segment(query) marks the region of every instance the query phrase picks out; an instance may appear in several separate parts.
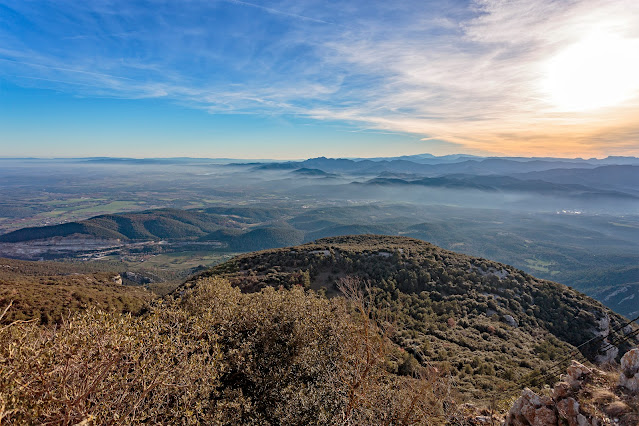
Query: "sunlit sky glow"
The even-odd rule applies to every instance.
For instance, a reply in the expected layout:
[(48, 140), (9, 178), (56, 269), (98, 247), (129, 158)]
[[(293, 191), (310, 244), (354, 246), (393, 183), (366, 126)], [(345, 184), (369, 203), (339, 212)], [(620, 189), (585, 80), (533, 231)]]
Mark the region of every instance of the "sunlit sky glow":
[(639, 89), (639, 39), (624, 39), (617, 36), (603, 33), (595, 33), (566, 48), (548, 61), (543, 82), (550, 101), (560, 110), (569, 111), (583, 111), (615, 106), (633, 97)]
[(423, 153), (590, 157), (612, 155), (639, 155), (639, 2), (635, 0), (501, 0), (363, 1), (287, 0), (246, 2), (237, 0), (143, 1), (126, 0), (56, 1), (0, 0), (0, 156), (79, 156), (301, 158), (316, 156), (375, 156)]

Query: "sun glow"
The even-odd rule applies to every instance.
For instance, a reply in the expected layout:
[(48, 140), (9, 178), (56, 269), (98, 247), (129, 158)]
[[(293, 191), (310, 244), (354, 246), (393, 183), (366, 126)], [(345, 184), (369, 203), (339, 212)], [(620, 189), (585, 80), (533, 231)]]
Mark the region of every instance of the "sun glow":
[(636, 96), (639, 91), (639, 39), (626, 39), (610, 34), (594, 34), (570, 46), (553, 57), (545, 64), (544, 71), (545, 77), (542, 81), (542, 90), (548, 95), (548, 100), (560, 110), (567, 111), (585, 111), (618, 105)]

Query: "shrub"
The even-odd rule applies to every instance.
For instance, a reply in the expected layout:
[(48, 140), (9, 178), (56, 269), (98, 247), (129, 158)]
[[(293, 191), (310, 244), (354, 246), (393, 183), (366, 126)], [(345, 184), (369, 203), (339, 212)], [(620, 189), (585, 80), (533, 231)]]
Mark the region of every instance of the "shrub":
[(217, 386), (220, 354), (214, 340), (195, 318), (191, 318), (178, 310), (166, 310), (140, 318), (89, 309), (86, 313), (74, 315), (58, 327), (42, 329), (33, 322), (19, 322), (3, 327), (0, 332), (0, 418), (7, 424), (75, 424), (93, 417), (101, 424), (114, 422), (139, 423), (145, 422), (196, 423), (196, 419), (208, 419), (213, 412), (207, 398)]
[(15, 322), (0, 329), (0, 419), (7, 424), (41, 423), (67, 425), (81, 423), (112, 424), (210, 424), (439, 424), (455, 413), (444, 411), (444, 404), (451, 399), (449, 387), (434, 369), (429, 373), (409, 356), (410, 368), (402, 372), (411, 376), (397, 376), (386, 371), (390, 364), (398, 364), (397, 349), (386, 337), (370, 308), (370, 295), (360, 289), (360, 280), (350, 279), (345, 288), (348, 298), (325, 299), (296, 286), (291, 290), (267, 288), (258, 293), (243, 294), (222, 278), (200, 279), (180, 297), (157, 302), (139, 316), (90, 309), (84, 313), (76, 313), (56, 327), (38, 327), (35, 322)]

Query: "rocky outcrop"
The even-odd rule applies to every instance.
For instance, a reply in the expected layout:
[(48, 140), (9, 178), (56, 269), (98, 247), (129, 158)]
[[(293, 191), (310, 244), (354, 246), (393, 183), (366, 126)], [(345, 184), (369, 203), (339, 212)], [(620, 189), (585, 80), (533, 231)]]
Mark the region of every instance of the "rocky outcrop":
[(604, 364), (613, 362), (616, 358), (619, 353), (619, 348), (613, 345), (611, 345), (607, 338), (602, 341), (602, 344), (599, 355), (597, 355), (595, 359), (598, 364)]
[[(614, 393), (615, 383), (609, 380), (610, 374), (573, 361), (561, 379), (547, 395), (540, 395), (527, 388), (522, 393), (512, 406), (506, 418), (505, 426), (596, 426), (610, 424), (636, 426), (635, 420), (639, 417), (636, 404), (629, 402), (628, 395)], [(630, 383), (639, 384), (639, 348), (625, 354), (622, 364), (622, 381), (627, 379)], [(627, 373), (632, 373), (632, 378), (623, 375)], [(620, 396), (626, 398), (625, 402)]]
[(627, 352), (621, 359), (621, 372), (620, 374), (619, 385), (632, 392), (639, 392), (639, 348), (635, 348)]
[(592, 332), (597, 336), (605, 337), (601, 340), (599, 352), (595, 359), (597, 364), (603, 364), (613, 362), (616, 358), (619, 352), (619, 349), (608, 341), (608, 337), (610, 334), (610, 326), (611, 322), (609, 314), (604, 314), (597, 320), (597, 328)]
[(526, 387), (522, 393), (521, 397), (514, 403), (506, 419), (506, 425), (519, 426), (536, 426), (557, 425), (557, 416), (554, 401), (548, 397), (538, 395)]
[(506, 419), (505, 426), (560, 426), (564, 425), (575, 426), (594, 426), (602, 423), (598, 419), (589, 417), (588, 415), (580, 411), (580, 405), (575, 399), (571, 397), (555, 399), (555, 398), (541, 396), (536, 394), (529, 389), (525, 389), (520, 397), (512, 407)]
[(138, 284), (147, 284), (152, 283), (155, 281), (151, 278), (131, 271), (128, 271), (123, 274), (125, 278)]

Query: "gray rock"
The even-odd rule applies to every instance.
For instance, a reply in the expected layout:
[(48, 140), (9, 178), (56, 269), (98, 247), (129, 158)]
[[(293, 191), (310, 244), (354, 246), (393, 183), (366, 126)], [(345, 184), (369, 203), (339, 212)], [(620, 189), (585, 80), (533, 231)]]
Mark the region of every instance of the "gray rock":
[(518, 327), (518, 322), (510, 315), (504, 315), (503, 318), (504, 321), (509, 325), (513, 327)]
[(619, 385), (633, 392), (639, 392), (639, 348), (635, 348), (625, 353), (621, 360), (621, 372), (619, 381)]

